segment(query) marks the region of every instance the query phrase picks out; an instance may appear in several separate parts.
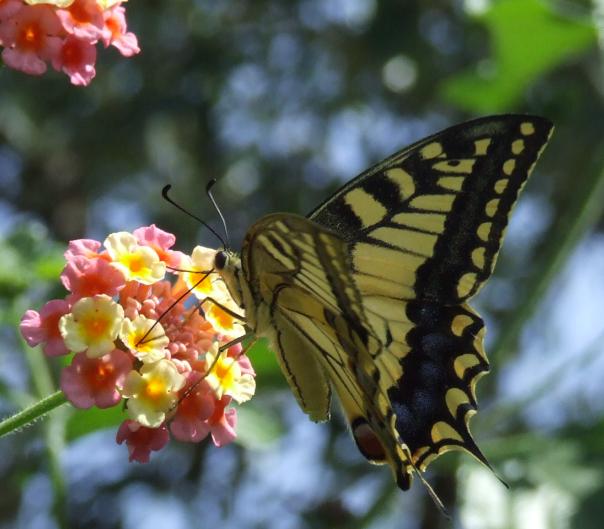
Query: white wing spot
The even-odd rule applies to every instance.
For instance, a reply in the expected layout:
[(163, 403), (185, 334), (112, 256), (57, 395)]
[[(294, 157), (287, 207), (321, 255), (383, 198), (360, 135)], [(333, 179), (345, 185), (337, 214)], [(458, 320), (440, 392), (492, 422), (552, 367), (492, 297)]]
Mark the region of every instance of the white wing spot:
[(513, 172), (515, 168), (516, 163), (516, 159), (509, 159), (503, 163), (503, 173), (509, 176), (512, 175)]
[(485, 139), (475, 140), (474, 144), (475, 146), (475, 155), (480, 156), (486, 155), (488, 151), (488, 148), (491, 142), (491, 138), (483, 138)]
[(387, 210), (382, 203), (361, 188), (356, 188), (345, 194), (344, 199), (346, 203), (350, 206), (352, 210), (362, 222), (363, 226), (371, 226), (381, 221), (387, 215)]
[(524, 148), (525, 148), (525, 144), (523, 139), (517, 139), (512, 143), (511, 150), (514, 155), (518, 155), (523, 152)]
[(410, 198), (415, 192), (415, 184), (411, 175), (401, 168), (393, 168), (385, 171), (386, 176), (398, 186), (400, 198), (404, 201)]
[(498, 209), (500, 200), (495, 198), (496, 199), (492, 199), (486, 204), (485, 211), (487, 215), (488, 216), (492, 218), (496, 213)]
[(522, 135), (527, 136), (531, 135), (535, 133), (535, 128), (533, 123), (529, 122), (523, 122), (520, 126), (520, 131)]
[(486, 242), (488, 241), (492, 226), (492, 222), (486, 222), (479, 225), (477, 232), (480, 239)]
[(458, 159), (456, 160), (441, 161), (433, 164), (432, 168), (437, 171), (446, 172), (456, 173), (471, 174), (474, 165), (477, 159)]
[(426, 160), (436, 158), (443, 154), (443, 149), (442, 145), (438, 142), (433, 142), (421, 148), (420, 153), (421, 157)]
[(501, 194), (504, 192), (507, 187), (508, 183), (508, 179), (499, 179), (495, 184), (494, 189), (496, 193)]

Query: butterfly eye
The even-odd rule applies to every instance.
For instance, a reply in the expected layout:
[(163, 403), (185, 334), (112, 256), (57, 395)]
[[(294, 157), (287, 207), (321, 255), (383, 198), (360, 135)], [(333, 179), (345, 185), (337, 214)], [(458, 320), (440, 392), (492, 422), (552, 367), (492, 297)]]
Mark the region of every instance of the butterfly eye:
[(218, 251), (215, 256), (214, 264), (217, 270), (220, 270), (224, 269), (228, 261), (228, 257), (225, 251)]

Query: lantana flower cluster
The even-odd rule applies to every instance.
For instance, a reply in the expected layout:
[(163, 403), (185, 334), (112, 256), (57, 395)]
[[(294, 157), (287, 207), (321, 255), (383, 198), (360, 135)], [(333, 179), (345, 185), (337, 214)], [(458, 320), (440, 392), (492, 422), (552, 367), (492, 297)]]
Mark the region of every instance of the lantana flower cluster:
[(210, 435), (218, 447), (234, 440), (237, 417), (232, 401), (239, 403), (249, 400), (255, 392), (255, 373), (240, 344), (230, 345), (245, 334), (242, 323), (236, 316), (243, 316), (220, 278), (212, 270), (215, 251), (197, 246), (190, 256), (174, 250), (175, 237), (151, 224), (133, 231), (110, 234), (102, 244), (97, 240), (84, 239), (71, 241), (65, 254), (66, 264), (60, 278), (68, 293), (64, 299), (50, 300), (39, 311), (27, 310), (21, 321), (20, 330), (29, 346), (41, 345), (44, 353), (51, 357), (73, 354), (70, 364), (61, 371), (60, 386), (68, 400), (77, 408), (123, 406), (125, 418), (117, 433), (117, 442), (128, 445), (131, 461), (148, 462), (151, 451), (159, 450), (167, 444), (170, 435), (181, 441), (198, 442)]
[(31, 75), (43, 75), (47, 70), (47, 64), (69, 76), (72, 84), (84, 86), (88, 85), (94, 77), (98, 42), (106, 48), (113, 45), (124, 57), (130, 57), (140, 52), (136, 36), (127, 30), (125, 0), (0, 0), (0, 44), (3, 48), (2, 53), (2, 60), (8, 66)]

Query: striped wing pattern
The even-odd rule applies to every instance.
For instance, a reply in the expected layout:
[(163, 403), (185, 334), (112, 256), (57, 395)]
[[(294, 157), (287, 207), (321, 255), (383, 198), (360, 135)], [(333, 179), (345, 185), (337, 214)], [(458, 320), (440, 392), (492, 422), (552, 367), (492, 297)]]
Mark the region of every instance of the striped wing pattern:
[(475, 386), (478, 378), (489, 369), (483, 346), (484, 326), (482, 320), (466, 303), (480, 288), (492, 272), (511, 210), (528, 176), (551, 133), (552, 125), (544, 118), (508, 115), (483, 118), (450, 128), (397, 153), (354, 179), (309, 215), (312, 220), (336, 232), (347, 244), (352, 260), (352, 272), (371, 328), (382, 345), (383, 364), (396, 378), (390, 386), (386, 376), (380, 379), (381, 390), (388, 395), (396, 418), (396, 430), (411, 452), (414, 465), (422, 469), (439, 454), (453, 448), (465, 449), (486, 464), (486, 460), (470, 436), (468, 422), (476, 410)]
[[(402, 374), (397, 363), (391, 361), (393, 355), (383, 354), (383, 346), (374, 335), (364, 311), (363, 303), (351, 273), (351, 262), (347, 244), (333, 233), (305, 218), (286, 214), (275, 214), (263, 218), (248, 231), (242, 252), (242, 267), (252, 288), (252, 295), (256, 313), (266, 315), (257, 319), (256, 334), (268, 337), (276, 351), (282, 368), (301, 406), (312, 418), (326, 419), (329, 402), (329, 391), (316, 392), (317, 373), (325, 373), (338, 396), (360, 449), (371, 460), (377, 463), (389, 463), (399, 483), (408, 489), (411, 469), (407, 451), (395, 428), (395, 419), (390, 400), (383, 388), (392, 386)], [(299, 368), (292, 369), (292, 355)]]
[(424, 470), (433, 459), (449, 449), (463, 449), (489, 465), (470, 435), (468, 424), (477, 407), (475, 391), (476, 381), (489, 369), (483, 345), (484, 323), (467, 303), (492, 273), (511, 210), (553, 127), (546, 119), (531, 116), (509, 115), (483, 118), (452, 127), (400, 151), (352, 180), (305, 218), (287, 214), (272, 214), (258, 221), (247, 233), (240, 260), (242, 301), (254, 334), (268, 338), (301, 408), (315, 420), (328, 419), (332, 388), (337, 393), (360, 451), (372, 462), (390, 464), (400, 488), (408, 489), (414, 469)]

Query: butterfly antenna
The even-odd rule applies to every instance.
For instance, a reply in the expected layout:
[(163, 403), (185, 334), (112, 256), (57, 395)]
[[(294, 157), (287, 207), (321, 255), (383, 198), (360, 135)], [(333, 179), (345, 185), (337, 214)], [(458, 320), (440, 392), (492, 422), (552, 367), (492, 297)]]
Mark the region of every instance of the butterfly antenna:
[[(212, 228), (209, 224), (177, 203), (170, 197), (168, 193), (171, 188), (171, 184), (167, 184), (162, 190), (162, 195), (165, 200), (178, 209), (187, 215), (196, 220), (206, 227), (212, 234), (218, 238), (224, 248), (226, 245), (224, 239), (220, 236), (216, 230)], [(222, 217), (221, 213), (220, 215), (221, 219)]]
[(206, 187), (206, 192), (211, 201), (215, 208), (222, 222), (227, 242), (227, 248), (230, 248), (230, 239), (226, 222), (224, 217), (212, 193), (211, 189), (215, 185), (217, 181), (213, 177), (208, 183)]

